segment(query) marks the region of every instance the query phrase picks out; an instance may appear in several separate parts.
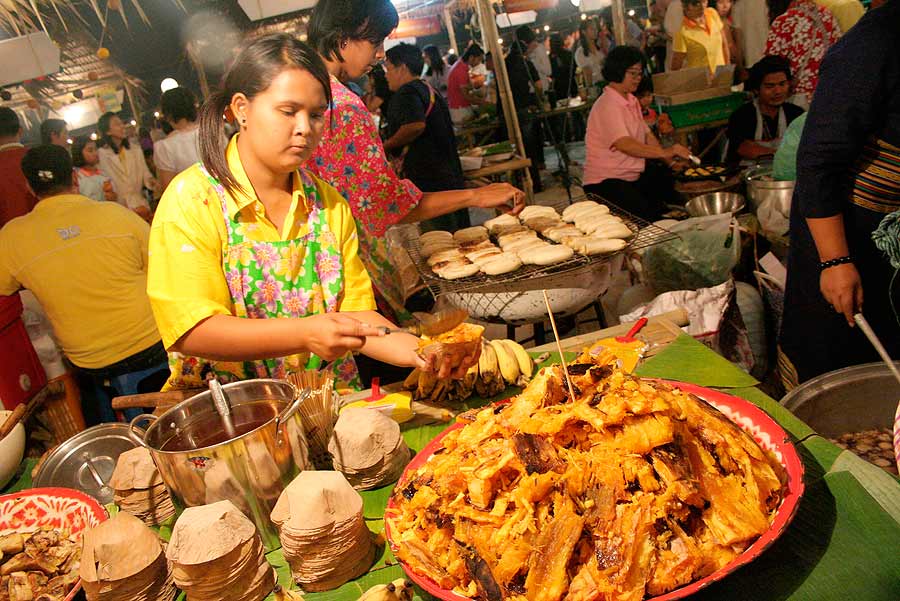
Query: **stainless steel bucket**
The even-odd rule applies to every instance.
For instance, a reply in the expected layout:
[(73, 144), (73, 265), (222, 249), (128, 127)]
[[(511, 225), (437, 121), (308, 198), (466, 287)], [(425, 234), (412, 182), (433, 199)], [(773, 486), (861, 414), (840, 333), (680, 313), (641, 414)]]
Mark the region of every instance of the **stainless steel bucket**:
[(773, 171), (771, 165), (761, 165), (747, 170), (744, 177), (747, 185), (747, 197), (753, 210), (757, 210), (762, 203), (773, 201), (782, 214), (789, 215), (795, 182), (774, 180), (771, 175)]
[[(231, 407), (236, 436), (228, 440), (222, 422), (208, 391), (185, 400), (158, 417), (146, 414), (138, 416), (131, 421), (129, 434), (135, 441), (149, 450), (178, 510), (225, 500), (231, 501), (255, 523), (267, 551), (280, 547), (278, 533), (269, 516), (282, 491), (301, 470), (309, 468), (308, 447), (298, 408), (309, 392), (300, 392), (290, 383), (278, 380), (259, 379), (228, 384), (223, 387)], [(137, 425), (148, 421), (152, 423), (144, 432)]]

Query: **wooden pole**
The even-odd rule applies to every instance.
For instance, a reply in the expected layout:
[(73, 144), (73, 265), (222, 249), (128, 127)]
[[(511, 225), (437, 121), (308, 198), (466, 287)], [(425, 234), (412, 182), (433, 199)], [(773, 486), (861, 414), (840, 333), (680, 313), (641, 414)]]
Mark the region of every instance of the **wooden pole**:
[[(502, 48), (499, 42), (500, 37), (496, 22), (492, 5), (490, 0), (476, 0), (483, 39), (486, 51), (490, 51), (493, 58), (495, 76), (497, 80), (499, 89), (498, 100), (502, 106), (509, 138), (516, 146), (517, 152), (524, 156), (525, 147), (516, 110), (515, 103), (510, 90), (510, 85)], [(533, 184), (529, 170), (525, 168), (524, 172), (525, 192), (529, 201), (533, 198)]]
[(203, 100), (205, 100), (209, 97), (210, 93), (207, 77), (204, 66), (197, 53), (193, 43), (188, 42), (186, 49), (189, 59), (191, 62), (197, 75)]
[(142, 117), (139, 105), (135, 97), (133, 87), (127, 80), (123, 79), (122, 81), (133, 117), (139, 129), (142, 125)]
[(458, 57), (460, 54), (453, 24), (452, 16), (450, 10), (451, 4), (445, 4), (442, 11), (444, 22), (447, 29), (450, 43), (450, 46)]
[(617, 45), (624, 45), (626, 40), (626, 34), (627, 30), (625, 22), (625, 15), (624, 0), (612, 0), (612, 26), (615, 40)]

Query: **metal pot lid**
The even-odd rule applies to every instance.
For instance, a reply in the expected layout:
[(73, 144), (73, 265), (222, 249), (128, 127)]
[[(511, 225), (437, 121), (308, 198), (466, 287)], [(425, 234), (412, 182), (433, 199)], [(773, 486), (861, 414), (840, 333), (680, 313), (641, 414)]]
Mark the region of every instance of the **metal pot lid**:
[(128, 434), (128, 425), (121, 423), (107, 423), (92, 427), (70, 438), (51, 451), (39, 468), (33, 480), (34, 487), (63, 487), (76, 489), (93, 497), (104, 505), (113, 502), (114, 490), (107, 485), (111, 478), (120, 454), (137, 446)]

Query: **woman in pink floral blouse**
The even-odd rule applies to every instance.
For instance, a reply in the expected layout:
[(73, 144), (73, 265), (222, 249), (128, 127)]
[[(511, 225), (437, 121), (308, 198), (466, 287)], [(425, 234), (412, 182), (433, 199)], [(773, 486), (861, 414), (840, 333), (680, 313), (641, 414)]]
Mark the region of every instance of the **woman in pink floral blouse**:
[(808, 108), (817, 84), (820, 65), (827, 51), (839, 38), (842, 32), (836, 20), (830, 11), (810, 0), (793, 0), (785, 7), (786, 0), (769, 0), (770, 15), (774, 16), (766, 43), (766, 55), (782, 56), (790, 61), (795, 83), (795, 96), (790, 100), (803, 108)]
[(357, 223), (361, 256), (373, 282), (380, 310), (389, 309), (400, 322), (408, 320), (398, 273), (389, 260), (385, 235), (387, 228), (398, 223), (413, 223), (469, 207), (500, 208), (517, 214), (524, 206), (525, 194), (509, 184), (494, 184), (475, 189), (423, 193), (411, 181), (399, 178), (390, 166), (373, 120), (364, 103), (341, 82), (361, 77), (384, 57), (383, 41), (398, 24), (398, 14), (390, 0), (330, 0), (317, 3), (309, 25), (309, 40), (323, 58), (331, 75), (333, 103), (326, 115), (326, 128), (317, 150), (306, 167), (336, 188), (347, 199)]

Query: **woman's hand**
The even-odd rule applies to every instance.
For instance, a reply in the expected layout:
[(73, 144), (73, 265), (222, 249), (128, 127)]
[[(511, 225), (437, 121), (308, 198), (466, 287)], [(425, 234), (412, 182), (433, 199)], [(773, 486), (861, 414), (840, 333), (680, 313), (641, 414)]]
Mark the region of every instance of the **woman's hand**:
[(327, 361), (331, 361), (342, 356), (347, 352), (361, 349), (366, 342), (366, 337), (381, 337), (385, 335), (384, 330), (364, 323), (345, 314), (337, 313), (325, 313), (304, 318), (299, 321), (301, 327), (302, 345), (309, 351)]
[(481, 344), (475, 346), (472, 354), (461, 358), (459, 362), (454, 365), (454, 358), (451, 354), (440, 357), (436, 354), (431, 354), (424, 357), (416, 355), (417, 362), (414, 366), (427, 373), (433, 373), (440, 379), (462, 379), (473, 365), (476, 365), (479, 359), (481, 351)]
[(861, 280), (855, 265), (849, 263), (839, 265), (822, 270), (820, 277), (820, 289), (823, 296), (836, 312), (843, 314), (850, 326), (854, 326), (853, 314), (862, 311), (863, 297), (863, 292)]
[(670, 147), (664, 149), (666, 159), (670, 161), (677, 159), (682, 159), (686, 161), (690, 160), (691, 152), (688, 148), (680, 144), (675, 144)]
[(494, 183), (474, 190), (475, 199), (472, 205), (482, 208), (500, 208), (505, 210), (513, 215), (519, 214), (525, 207), (525, 195), (522, 191), (507, 183)]

